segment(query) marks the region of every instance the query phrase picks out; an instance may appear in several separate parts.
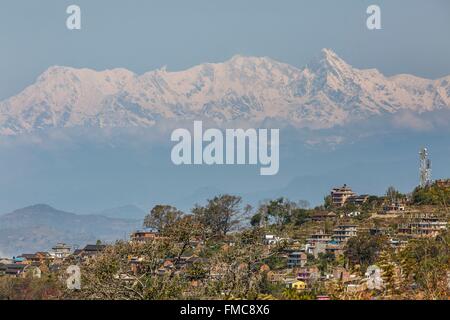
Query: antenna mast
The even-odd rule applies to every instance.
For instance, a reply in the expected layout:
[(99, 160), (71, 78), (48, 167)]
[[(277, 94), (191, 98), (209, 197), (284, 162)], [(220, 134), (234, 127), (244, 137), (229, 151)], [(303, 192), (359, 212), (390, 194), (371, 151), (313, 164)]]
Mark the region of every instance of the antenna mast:
[(423, 188), (431, 184), (431, 161), (428, 156), (429, 156), (427, 148), (422, 148), (420, 152), (419, 151), (420, 161), (420, 186)]

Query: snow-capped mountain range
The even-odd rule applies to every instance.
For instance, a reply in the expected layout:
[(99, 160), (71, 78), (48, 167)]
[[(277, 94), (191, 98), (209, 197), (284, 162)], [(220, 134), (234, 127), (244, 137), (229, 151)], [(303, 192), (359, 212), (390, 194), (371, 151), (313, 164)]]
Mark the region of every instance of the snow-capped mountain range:
[(14, 135), (49, 128), (58, 128), (82, 126), (93, 127), (150, 127), (164, 120), (209, 119), (219, 124), (230, 121), (243, 121), (257, 125), (268, 119), (284, 122), (295, 127), (327, 128), (376, 115), (391, 114), (405, 110), (419, 113), (450, 108), (450, 76), (435, 80), (430, 80), (408, 75), (385, 76), (375, 69), (361, 70), (352, 67), (328, 49), (324, 49), (313, 61), (301, 69), (267, 58), (236, 56), (223, 63), (206, 63), (181, 72), (169, 72), (163, 69), (137, 75), (125, 69), (117, 69), (98, 72), (90, 69), (76, 69), (68, 67), (51, 67), (40, 76), (37, 81), (19, 94), (0, 103), (0, 135)]

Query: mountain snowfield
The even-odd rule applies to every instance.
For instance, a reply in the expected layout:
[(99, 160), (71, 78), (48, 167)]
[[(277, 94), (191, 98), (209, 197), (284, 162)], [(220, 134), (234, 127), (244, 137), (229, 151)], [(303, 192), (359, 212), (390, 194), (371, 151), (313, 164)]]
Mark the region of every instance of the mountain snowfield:
[(328, 128), (377, 115), (391, 114), (405, 110), (420, 113), (450, 108), (450, 76), (435, 80), (424, 79), (409, 75), (385, 76), (375, 69), (361, 70), (352, 67), (328, 49), (323, 49), (315, 59), (302, 69), (267, 58), (236, 56), (223, 63), (203, 64), (181, 72), (169, 72), (163, 69), (137, 75), (125, 69), (117, 69), (98, 72), (94, 70), (52, 66), (40, 76), (35, 83), (19, 94), (0, 103), (0, 135), (15, 135), (48, 128), (83, 127), (150, 127), (164, 120), (210, 120), (220, 125), (232, 121), (244, 121), (249, 124), (257, 125), (266, 120), (275, 120), (297, 127), (306, 127), (314, 129)]

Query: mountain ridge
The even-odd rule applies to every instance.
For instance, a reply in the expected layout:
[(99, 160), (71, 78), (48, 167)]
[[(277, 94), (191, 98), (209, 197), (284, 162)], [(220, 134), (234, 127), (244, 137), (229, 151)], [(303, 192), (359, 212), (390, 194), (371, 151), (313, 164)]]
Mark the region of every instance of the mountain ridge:
[(79, 215), (74, 213), (62, 211), (45, 204), (38, 204), (18, 209), (6, 214), (0, 215), (0, 252), (15, 255), (31, 251), (50, 250), (52, 246), (59, 242), (63, 242), (72, 245), (82, 246), (90, 243), (94, 243), (98, 240), (105, 242), (113, 242), (124, 237), (134, 230), (137, 226), (137, 222), (133, 220), (111, 218), (99, 215)]
[(49, 128), (82, 127), (151, 127), (164, 120), (210, 120), (219, 124), (235, 121), (244, 121), (257, 126), (270, 118), (293, 126), (316, 129), (329, 128), (367, 118), (373, 115), (390, 114), (405, 110), (417, 113), (450, 108), (450, 76), (432, 80), (405, 74), (386, 77), (376, 69), (358, 69), (351, 66), (330, 49), (324, 50), (302, 69), (265, 57), (248, 57), (237, 54), (226, 62), (201, 64), (183, 71), (169, 72), (164, 68), (139, 75), (122, 68), (100, 71), (85, 68), (81, 69), (53, 66), (40, 75), (36, 82), (17, 95), (0, 102), (0, 135), (15, 135)]
[(122, 205), (124, 206), (110, 208), (95, 212), (90, 215), (98, 215), (110, 218), (142, 221), (147, 214), (144, 210), (135, 205)]

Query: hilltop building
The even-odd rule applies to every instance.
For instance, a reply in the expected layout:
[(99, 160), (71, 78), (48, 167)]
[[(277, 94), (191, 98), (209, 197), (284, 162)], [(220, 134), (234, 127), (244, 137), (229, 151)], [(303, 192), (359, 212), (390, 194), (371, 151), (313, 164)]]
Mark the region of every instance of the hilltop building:
[(344, 206), (348, 199), (356, 195), (345, 183), (342, 187), (337, 188), (333, 188), (331, 192), (331, 197), (333, 206), (340, 207)]
[(406, 209), (405, 205), (401, 203), (397, 202), (392, 202), (394, 203), (387, 204), (383, 206), (383, 213), (388, 214), (393, 213), (404, 212)]
[(362, 205), (368, 201), (369, 195), (355, 195), (353, 196), (352, 196), (347, 199), (347, 203), (352, 204), (358, 206)]
[(341, 187), (333, 188), (331, 192), (331, 197), (332, 205), (336, 207), (342, 207), (347, 204), (360, 205), (364, 204), (368, 199), (370, 195), (358, 195), (349, 187), (345, 184)]
[(415, 237), (433, 237), (438, 235), (442, 231), (447, 230), (447, 222), (441, 219), (434, 217), (428, 217), (426, 216), (421, 218), (417, 218), (412, 221), (408, 222), (409, 223), (400, 224), (398, 228), (398, 234), (403, 235)]
[(450, 179), (440, 179), (435, 181), (436, 186), (438, 186), (440, 188), (450, 188)]

